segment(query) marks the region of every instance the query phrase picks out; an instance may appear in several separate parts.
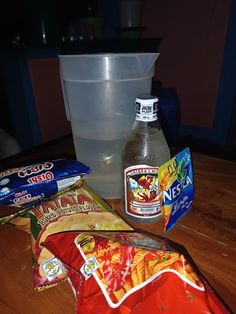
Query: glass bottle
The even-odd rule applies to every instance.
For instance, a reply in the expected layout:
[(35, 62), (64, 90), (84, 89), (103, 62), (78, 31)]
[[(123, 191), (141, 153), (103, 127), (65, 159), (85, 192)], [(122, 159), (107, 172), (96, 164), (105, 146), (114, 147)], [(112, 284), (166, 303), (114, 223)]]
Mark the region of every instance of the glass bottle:
[(157, 175), (158, 167), (170, 159), (170, 151), (162, 130), (157, 114), (158, 104), (158, 97), (150, 95), (145, 95), (136, 98), (136, 116), (130, 133), (124, 146), (122, 154), (122, 165), (123, 191), (122, 196), (123, 206), (123, 210), (127, 219), (133, 221), (141, 223), (151, 223), (161, 218), (160, 202), (158, 192), (158, 177)]

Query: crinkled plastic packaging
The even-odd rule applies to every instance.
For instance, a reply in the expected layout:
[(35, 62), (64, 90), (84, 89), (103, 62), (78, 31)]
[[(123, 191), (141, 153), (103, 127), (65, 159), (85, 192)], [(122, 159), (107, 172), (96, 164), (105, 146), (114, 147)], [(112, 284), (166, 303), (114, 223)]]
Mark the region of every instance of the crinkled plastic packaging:
[(122, 229), (129, 230), (133, 229), (117, 215), (113, 211), (108, 204), (91, 191), (84, 181), (82, 175), (90, 173), (90, 168), (77, 161), (61, 159), (38, 163), (30, 166), (8, 169), (0, 174), (0, 181), (2, 193), (0, 195), (0, 224), (6, 223), (31, 233), (31, 244), (33, 256), (33, 276), (34, 286), (36, 290), (40, 290), (54, 286), (66, 278), (62, 264), (46, 249), (41, 247), (40, 242), (44, 240), (49, 234), (56, 232), (79, 229), (89, 230), (93, 229), (116, 230)]
[(7, 216), (7, 213), (1, 214), (1, 206), (7, 205), (14, 206), (20, 211), (23, 208), (39, 201), (50, 197), (51, 196), (73, 184), (84, 175), (90, 173), (90, 168), (78, 161), (66, 159), (60, 159), (56, 160), (51, 160), (20, 167), (8, 169), (4, 171), (0, 172), (0, 217)]
[(72, 232), (61, 233), (48, 236), (43, 245), (62, 262), (67, 272), (68, 279), (71, 284), (76, 297), (76, 313), (99, 314), (137, 314), (150, 313), (161, 314), (165, 313), (186, 314), (225, 314), (230, 312), (199, 272), (184, 248), (166, 239), (138, 231), (124, 232), (89, 232), (76, 231)]
[(79, 180), (83, 176), (90, 173), (91, 169), (77, 160), (61, 159), (51, 160), (20, 167), (7, 169), (0, 173), (0, 224), (8, 223), (30, 233), (30, 219), (22, 215), (44, 200), (54, 195), (58, 192), (72, 185)]
[(41, 290), (57, 284), (66, 278), (63, 268), (59, 260), (52, 255), (47, 249), (42, 247), (40, 243), (44, 241), (48, 235), (63, 231), (78, 230), (133, 230), (130, 226), (114, 212), (108, 204), (91, 191), (85, 183), (82, 178), (74, 185), (36, 206), (20, 218), (30, 219), (31, 229), (31, 238), (34, 263), (33, 264), (33, 272), (34, 286), (36, 290)]
[(161, 208), (163, 220), (163, 230), (166, 234), (170, 229), (174, 227), (177, 222), (191, 209), (194, 196), (194, 186), (192, 164), (191, 160), (191, 156), (189, 148), (186, 148), (179, 153), (167, 162), (161, 166), (158, 170), (159, 192), (161, 196)]

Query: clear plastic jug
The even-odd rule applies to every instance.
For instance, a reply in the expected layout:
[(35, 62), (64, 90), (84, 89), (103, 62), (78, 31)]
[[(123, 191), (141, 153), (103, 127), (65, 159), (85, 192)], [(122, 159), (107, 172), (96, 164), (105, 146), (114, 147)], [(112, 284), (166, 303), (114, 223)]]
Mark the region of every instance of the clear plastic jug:
[(93, 172), (85, 178), (88, 185), (100, 196), (108, 199), (119, 198), (121, 194), (121, 149), (134, 120), (135, 114), (134, 102), (137, 95), (151, 92), (152, 77), (154, 76), (155, 62), (159, 54), (157, 53), (112, 53), (108, 54), (66, 55), (60, 55), (59, 60), (61, 81), (67, 118), (71, 123), (73, 138), (77, 159), (90, 167)]

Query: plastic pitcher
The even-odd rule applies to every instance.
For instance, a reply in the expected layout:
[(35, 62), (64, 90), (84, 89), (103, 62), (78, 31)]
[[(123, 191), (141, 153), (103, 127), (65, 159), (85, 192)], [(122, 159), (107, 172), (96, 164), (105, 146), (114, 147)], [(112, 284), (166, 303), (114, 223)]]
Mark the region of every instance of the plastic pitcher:
[(85, 178), (88, 185), (100, 196), (106, 198), (119, 198), (121, 189), (121, 152), (122, 146), (135, 118), (135, 99), (137, 95), (151, 92), (152, 78), (154, 76), (155, 62), (159, 54), (157, 53), (112, 53), (108, 54), (66, 55), (60, 55), (59, 60), (61, 81), (67, 118), (71, 123), (73, 138), (77, 159), (90, 167), (93, 171)]

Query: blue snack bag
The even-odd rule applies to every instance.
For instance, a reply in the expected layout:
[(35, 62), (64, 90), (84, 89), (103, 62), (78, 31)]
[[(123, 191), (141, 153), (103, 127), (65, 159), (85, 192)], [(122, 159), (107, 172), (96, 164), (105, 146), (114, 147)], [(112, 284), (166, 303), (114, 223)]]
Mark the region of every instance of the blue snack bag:
[(188, 213), (191, 208), (193, 200), (194, 195), (194, 191), (193, 172), (192, 167), (191, 156), (189, 148), (186, 148), (183, 150), (163, 165), (158, 169), (158, 173), (159, 191), (161, 198), (161, 209), (164, 222), (164, 233), (169, 232), (171, 228), (173, 228), (179, 219)]
[(90, 168), (78, 161), (65, 159), (54, 160), (41, 162), (21, 167), (8, 169), (0, 173), (0, 217), (6, 215), (4, 210), (4, 215), (1, 214), (1, 206), (15, 206), (21, 209), (25, 207), (47, 198), (72, 185), (82, 177), (82, 176), (91, 172)]

